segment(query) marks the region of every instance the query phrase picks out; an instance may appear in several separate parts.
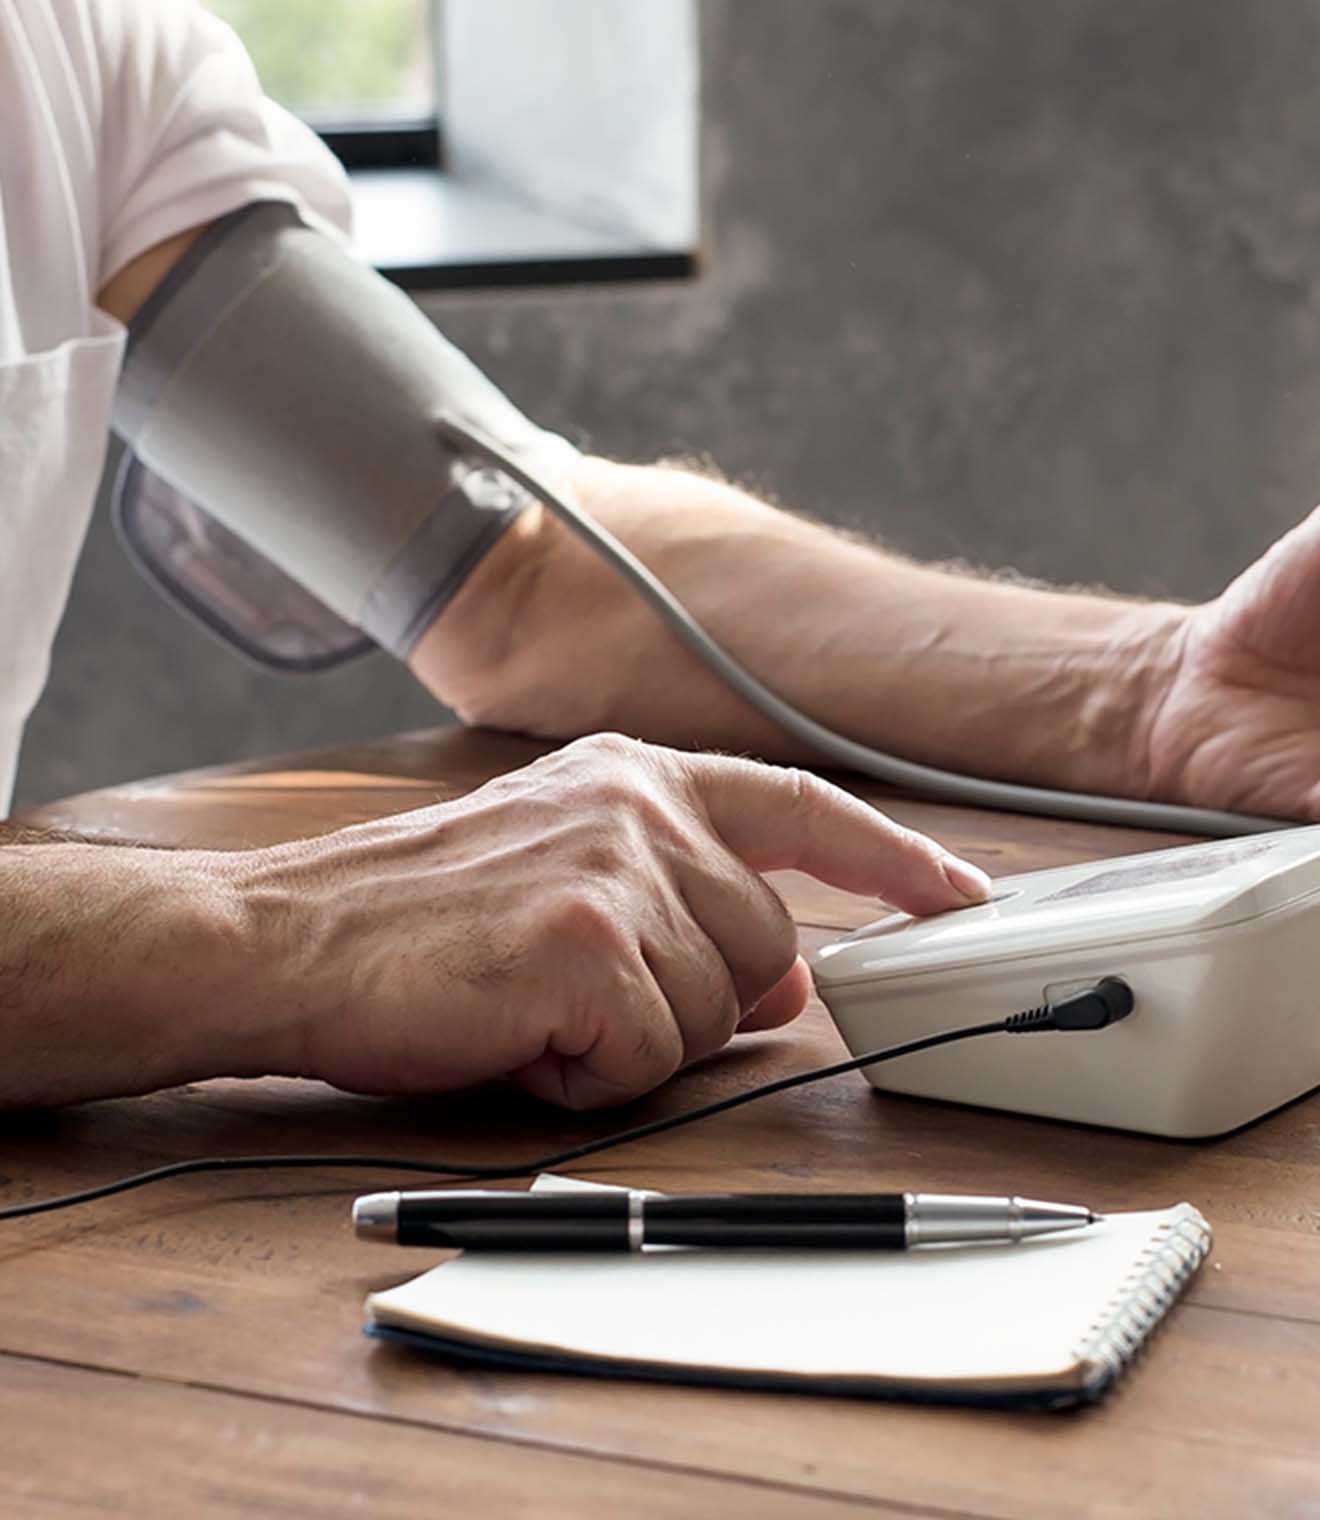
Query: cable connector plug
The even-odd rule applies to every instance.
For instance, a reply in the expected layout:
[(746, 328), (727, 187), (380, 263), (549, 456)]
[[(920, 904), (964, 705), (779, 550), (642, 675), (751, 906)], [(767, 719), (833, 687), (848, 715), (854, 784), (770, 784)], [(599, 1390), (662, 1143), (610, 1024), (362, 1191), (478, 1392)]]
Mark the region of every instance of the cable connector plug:
[(1129, 985), (1122, 978), (1112, 976), (1103, 978), (1092, 987), (1069, 996), (1054, 1004), (1049, 1004), (1010, 1016), (1005, 1020), (1004, 1029), (1010, 1033), (1052, 1030), (1059, 1031), (1092, 1030), (1104, 1028), (1129, 1016), (1134, 1011), (1135, 999)]

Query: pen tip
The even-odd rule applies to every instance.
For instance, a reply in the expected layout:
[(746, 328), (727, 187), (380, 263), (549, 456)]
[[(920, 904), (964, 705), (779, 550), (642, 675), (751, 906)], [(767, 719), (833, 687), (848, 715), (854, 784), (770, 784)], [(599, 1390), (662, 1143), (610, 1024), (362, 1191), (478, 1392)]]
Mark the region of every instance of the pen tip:
[(1093, 1224), (1105, 1222), (1105, 1216), (1088, 1209), (1088, 1224)]

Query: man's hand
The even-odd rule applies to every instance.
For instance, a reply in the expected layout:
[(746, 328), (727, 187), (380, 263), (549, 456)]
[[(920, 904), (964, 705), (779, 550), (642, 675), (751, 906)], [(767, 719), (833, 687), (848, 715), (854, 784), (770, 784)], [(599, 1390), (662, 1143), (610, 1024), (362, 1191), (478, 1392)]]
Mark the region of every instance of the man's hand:
[(508, 1073), (541, 1098), (580, 1109), (631, 1099), (726, 1042), (735, 1031), (774, 1028), (799, 1014), (811, 989), (793, 923), (758, 871), (787, 866), (921, 914), (964, 905), (986, 894), (982, 873), (809, 774), (715, 756), (683, 755), (607, 735), (575, 744), (456, 802), (233, 859), (230, 878), (250, 921), (248, 998), (265, 979), (276, 995), (262, 1014), (282, 1043), (273, 1069), (319, 1077), (346, 1089), (373, 1093), (436, 1092)]
[(1320, 512), (1319, 508), (1234, 581), (1218, 599), (1190, 611), (1170, 628), (1166, 678), (1156, 686), (1146, 727), (1150, 793), (1161, 797), (1253, 813), (1320, 819)]

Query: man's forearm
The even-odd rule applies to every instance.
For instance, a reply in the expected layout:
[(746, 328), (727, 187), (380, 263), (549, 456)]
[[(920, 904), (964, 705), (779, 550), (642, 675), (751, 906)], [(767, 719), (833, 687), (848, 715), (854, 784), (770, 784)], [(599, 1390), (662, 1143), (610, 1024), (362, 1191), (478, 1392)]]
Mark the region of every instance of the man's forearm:
[(0, 856), (0, 1107), (30, 1107), (135, 1092), (220, 1073), (246, 1074), (265, 1069), (267, 1035), (253, 1027), (248, 1009), (228, 1006), (224, 986), (241, 939), (240, 915), (210, 857), (191, 852), (115, 849), (76, 843), (9, 844)]
[[(988, 580), (915, 565), (756, 501), (735, 489), (685, 472), (585, 460), (578, 481), (580, 501), (652, 568), (708, 628), (755, 673), (812, 716), (859, 740), (915, 760), (983, 774), (1078, 789), (1131, 792), (1144, 771), (1144, 693), (1158, 689), (1183, 609)], [(697, 665), (628, 586), (556, 522), (537, 516), (494, 552), (417, 652), (417, 672), (470, 720), (560, 735), (614, 727), (657, 741), (753, 750), (774, 759), (802, 760), (802, 750)]]

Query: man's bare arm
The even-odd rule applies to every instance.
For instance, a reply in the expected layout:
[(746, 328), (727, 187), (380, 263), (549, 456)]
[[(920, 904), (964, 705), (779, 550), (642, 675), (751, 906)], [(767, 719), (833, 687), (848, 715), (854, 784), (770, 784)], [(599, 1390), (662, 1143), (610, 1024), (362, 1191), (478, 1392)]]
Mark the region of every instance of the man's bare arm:
[(127, 325), (187, 249), (205, 231), (206, 223), (183, 232), (152, 247), (113, 275), (98, 293), (97, 303), (102, 309)]
[[(1146, 715), (1167, 672), (1175, 633), (1188, 609), (1049, 590), (917, 565), (770, 506), (718, 480), (672, 468), (627, 466), (590, 458), (580, 461), (574, 485), (579, 501), (659, 575), (709, 630), (768, 683), (815, 718), (865, 743), (922, 762), (1048, 785), (1133, 795), (1145, 790)], [(547, 513), (536, 508), (488, 557), (414, 652), (415, 673), (470, 721), (559, 737), (611, 727), (662, 743), (711, 745), (798, 763), (810, 757), (698, 664), (620, 577)]]
[[(879, 749), (965, 773), (1275, 817), (1320, 820), (1320, 509), (1315, 510), (1210, 601), (1190, 607), (1044, 589), (913, 564), (758, 502), (730, 486), (682, 471), (583, 459), (574, 482), (581, 503), (628, 545), (749, 668), (812, 716)], [(534, 510), (497, 546), (418, 645), (412, 663), (419, 677), (470, 721), (562, 737), (607, 726), (667, 743), (717, 745), (800, 763), (808, 758), (698, 665), (627, 584), (547, 513)]]

